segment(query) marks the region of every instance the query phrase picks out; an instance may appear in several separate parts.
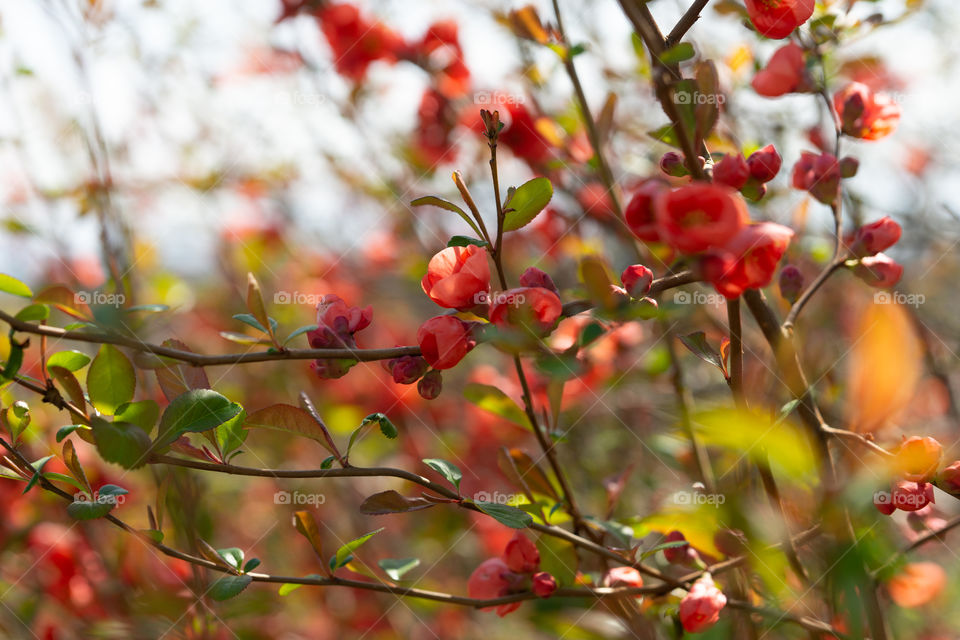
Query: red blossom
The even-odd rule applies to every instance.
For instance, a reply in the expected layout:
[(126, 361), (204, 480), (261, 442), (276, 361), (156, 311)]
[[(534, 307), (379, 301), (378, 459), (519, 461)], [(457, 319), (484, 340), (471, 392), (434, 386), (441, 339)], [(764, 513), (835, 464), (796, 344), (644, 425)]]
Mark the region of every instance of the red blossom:
[(879, 288), (888, 288), (897, 284), (902, 276), (904, 267), (883, 253), (879, 253), (873, 256), (862, 258), (854, 269), (854, 274), (871, 286)]
[(745, 290), (766, 287), (771, 281), (779, 263), (795, 233), (787, 227), (774, 223), (765, 222), (746, 226), (726, 245), (704, 257), (702, 264), (705, 279), (711, 283), (717, 291), (729, 299), (739, 297)]
[(748, 221), (749, 216), (744, 201), (737, 193), (725, 186), (700, 183), (695, 183), (659, 193), (653, 202), (660, 238), (683, 253), (699, 253), (715, 247), (722, 246), (732, 239)]
[(844, 134), (866, 140), (877, 140), (886, 136), (894, 131), (900, 119), (901, 110), (898, 104), (888, 95), (874, 92), (868, 85), (854, 82), (835, 94), (833, 100), (837, 114), (841, 121)]
[(771, 39), (782, 39), (787, 37), (798, 27), (804, 23), (812, 16), (815, 5), (815, 0), (746, 0), (746, 7), (749, 18), (758, 32)]
[[(501, 558), (490, 558), (479, 565), (473, 572), (468, 580), (467, 588), (469, 597), (484, 600), (496, 598), (506, 595), (510, 592), (512, 582), (509, 578), (511, 571)], [(498, 616), (502, 617), (519, 608), (520, 602), (501, 605), (494, 607)], [(493, 607), (484, 609), (489, 610)]]
[(459, 363), (476, 344), (470, 326), (462, 320), (453, 316), (437, 316), (426, 321), (419, 329), (417, 335), (417, 340), (424, 358), (435, 369), (448, 369)]
[(524, 160), (531, 165), (538, 165), (545, 161), (552, 155), (551, 146), (542, 133), (538, 130), (536, 120), (523, 104), (517, 101), (509, 101), (504, 105), (498, 108), (505, 126), (499, 135), (499, 142), (510, 149), (516, 156)]
[(667, 188), (666, 184), (657, 179), (652, 179), (644, 182), (632, 197), (624, 212), (625, 221), (632, 232), (639, 238), (647, 242), (661, 242), (658, 228), (656, 223), (653, 205), (656, 195)]
[(679, 612), (680, 621), (685, 631), (692, 633), (698, 633), (706, 630), (713, 626), (719, 619), (720, 612), (725, 606), (728, 600), (716, 585), (708, 572), (696, 581), (681, 601)]
[(741, 153), (726, 154), (713, 168), (713, 179), (714, 183), (723, 184), (737, 190), (742, 188), (750, 177), (750, 171), (746, 161)]
[(470, 244), (466, 247), (449, 247), (436, 254), (429, 262), (426, 275), (421, 280), (422, 289), (440, 307), (468, 310), (486, 302), (486, 295), (490, 289), (490, 273), (486, 250)]
[(751, 85), (759, 95), (767, 97), (778, 97), (789, 93), (810, 91), (813, 84), (806, 66), (803, 49), (798, 45), (791, 42), (776, 51), (763, 69), (754, 76)]
[(520, 287), (493, 294), (493, 304), (490, 311), (490, 321), (500, 329), (511, 330), (521, 330), (541, 337), (552, 331), (560, 317), (562, 310), (562, 305), (556, 293), (541, 287)]
[(794, 167), (792, 175), (792, 184), (794, 188), (806, 190), (818, 200), (826, 205), (834, 202), (838, 196), (841, 176), (839, 163), (834, 155), (827, 153), (817, 154), (810, 152), (803, 152)]
[(512, 538), (507, 544), (503, 553), (503, 560), (511, 571), (518, 573), (533, 573), (539, 568), (540, 560), (540, 555), (536, 546), (522, 532), (517, 531)]
[(320, 24), (321, 29), (332, 51), (334, 66), (339, 73), (357, 82), (362, 80), (370, 64), (378, 60), (394, 62), (406, 47), (402, 37), (380, 22), (364, 17), (356, 6), (344, 3), (330, 3), (319, 9), (315, 14)]

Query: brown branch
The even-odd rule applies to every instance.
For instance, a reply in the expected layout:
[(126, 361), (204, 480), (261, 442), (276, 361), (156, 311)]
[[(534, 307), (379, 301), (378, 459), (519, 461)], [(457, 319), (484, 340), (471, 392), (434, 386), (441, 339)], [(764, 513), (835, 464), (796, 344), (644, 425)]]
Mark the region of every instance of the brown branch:
[(671, 48), (677, 44), (700, 17), (700, 14), (710, 0), (695, 0), (667, 36), (665, 40), (665, 44), (667, 48)]

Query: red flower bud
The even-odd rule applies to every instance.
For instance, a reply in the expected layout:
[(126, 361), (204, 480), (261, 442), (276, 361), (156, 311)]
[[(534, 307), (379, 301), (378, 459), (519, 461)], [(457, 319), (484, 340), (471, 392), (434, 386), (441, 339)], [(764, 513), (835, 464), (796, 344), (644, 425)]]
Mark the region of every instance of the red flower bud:
[[(632, 567), (621, 566), (609, 569), (603, 576), (601, 584), (605, 587), (643, 587), (643, 582), (642, 576), (638, 570)], [(639, 595), (636, 597), (643, 597)]]
[(884, 217), (872, 223), (860, 227), (856, 230), (850, 243), (852, 254), (859, 256), (868, 256), (876, 254), (894, 245), (900, 238), (902, 230), (900, 225), (888, 216)]
[(936, 473), (942, 458), (942, 446), (937, 440), (931, 437), (922, 437), (914, 436), (903, 440), (893, 460), (893, 471), (907, 480), (924, 483), (929, 481)]
[(750, 170), (745, 159), (740, 153), (725, 155), (720, 161), (716, 163), (713, 169), (713, 179), (714, 183), (726, 185), (736, 190), (740, 190), (746, 183), (750, 175)]
[(777, 50), (770, 59), (765, 68), (758, 72), (750, 83), (759, 95), (767, 97), (776, 97), (795, 92), (806, 92), (811, 90), (813, 82), (806, 68), (804, 57), (804, 50), (798, 45), (792, 42)]
[(788, 301), (792, 303), (796, 302), (804, 287), (804, 277), (801, 271), (795, 265), (785, 265), (781, 270), (779, 280), (779, 287), (781, 295)]
[[(694, 557), (696, 553), (691, 546), (688, 544), (663, 549), (664, 555), (668, 562), (675, 564), (680, 564), (688, 562)], [(678, 531), (672, 531), (667, 536), (665, 542), (674, 542), (687, 541), (682, 532)]]
[(559, 295), (559, 290), (549, 274), (535, 267), (529, 267), (520, 275), (519, 282), (522, 287), (539, 287), (547, 289), (558, 295)]
[(749, 218), (745, 203), (737, 193), (726, 186), (701, 183), (694, 183), (676, 189), (662, 192), (655, 197), (654, 206), (660, 237), (671, 246), (684, 253), (698, 253), (723, 245), (733, 238), (747, 222)]
[(558, 586), (556, 579), (549, 572), (539, 572), (534, 575), (532, 579), (532, 590), (539, 598), (548, 598), (557, 590)]
[(845, 156), (839, 160), (841, 178), (852, 178), (857, 174), (859, 167), (859, 162), (857, 159), (850, 156)]
[(673, 177), (681, 177), (685, 176), (689, 173), (684, 164), (684, 159), (682, 155), (676, 152), (670, 151), (663, 155), (660, 162), (660, 169), (666, 174)]
[(903, 272), (903, 267), (892, 259), (881, 252), (873, 256), (862, 258), (854, 269), (854, 274), (871, 286), (879, 288), (890, 288), (899, 282)]
[(470, 326), (458, 318), (451, 316), (437, 316), (426, 321), (418, 330), (417, 339), (423, 356), (433, 369), (446, 369), (454, 366), (476, 345)]
[[(479, 565), (473, 572), (468, 580), (467, 588), (469, 597), (484, 600), (496, 598), (509, 594), (513, 583), (511, 579), (511, 573), (505, 562), (499, 558), (490, 558)], [(497, 606), (496, 611), (501, 618), (520, 607), (520, 601)], [(483, 610), (489, 610), (494, 607), (490, 607)]]
[(419, 395), (426, 400), (432, 400), (439, 396), (442, 390), (442, 375), (440, 371), (433, 370), (426, 373), (420, 380), (417, 387)]
[(895, 507), (901, 510), (910, 512), (919, 510), (931, 503), (935, 502), (933, 490), (933, 486), (928, 483), (919, 483), (907, 480), (898, 480), (893, 485), (892, 492), (892, 500)]
[(960, 460), (952, 462), (941, 471), (938, 486), (943, 490), (952, 494), (960, 494)]
[(642, 298), (650, 291), (654, 277), (653, 273), (649, 268), (638, 264), (627, 267), (621, 274), (621, 280), (626, 290), (632, 298)]
[(795, 188), (809, 191), (816, 199), (825, 204), (832, 204), (838, 196), (841, 176), (839, 164), (833, 154), (825, 153), (819, 155), (809, 152), (803, 152), (794, 167), (792, 175), (792, 183)]
[(782, 39), (788, 37), (794, 30), (805, 22), (813, 15), (815, 0), (746, 0), (746, 7), (749, 19), (760, 34), (772, 39)]
[(549, 290), (541, 287), (521, 287), (495, 293), (490, 313), (490, 321), (500, 329), (507, 330), (515, 330), (531, 333), (536, 336), (543, 336), (553, 330), (562, 312), (562, 305), (556, 294)]
[(522, 532), (517, 531), (514, 536), (507, 544), (503, 553), (503, 559), (510, 570), (519, 573), (533, 573), (539, 568), (540, 560), (540, 555), (536, 546)]
[(392, 359), (387, 362), (385, 366), (392, 376), (394, 381), (399, 384), (412, 384), (416, 382), (426, 373), (429, 368), (428, 363), (421, 357), (408, 355)]
[(780, 170), (782, 163), (782, 159), (780, 155), (772, 144), (753, 152), (746, 161), (749, 170), (752, 177), (762, 183), (768, 182), (774, 178)]
[(725, 607), (727, 600), (723, 593), (716, 586), (708, 572), (694, 583), (680, 604), (679, 617), (684, 630), (690, 633), (698, 633), (710, 628), (719, 620), (720, 611)]

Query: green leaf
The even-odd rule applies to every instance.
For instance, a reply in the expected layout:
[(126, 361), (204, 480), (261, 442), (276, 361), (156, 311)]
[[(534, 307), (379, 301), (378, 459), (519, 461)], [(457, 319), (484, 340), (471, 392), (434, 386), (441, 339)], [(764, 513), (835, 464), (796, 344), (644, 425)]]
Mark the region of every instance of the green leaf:
[(23, 492), (24, 495), (31, 490), (39, 481), (42, 475), (44, 466), (55, 456), (49, 455), (35, 461), (31, 465), (35, 472), (28, 482)]
[(50, 309), (48, 305), (39, 303), (29, 305), (20, 310), (15, 316), (16, 319), (26, 322), (39, 321), (44, 321), (49, 317)]
[(284, 404), (275, 404), (254, 412), (246, 418), (245, 428), (264, 428), (282, 431), (309, 438), (317, 442), (328, 451), (333, 454), (321, 426), (307, 411), (295, 406)]
[(423, 462), (439, 473), (459, 490), (462, 477), (462, 471), (454, 464), (442, 459), (423, 459)]
[(308, 332), (316, 330), (319, 326), (315, 324), (311, 324), (309, 325), (301, 326), (292, 332), (283, 342), (284, 346), (293, 339), (299, 336)]
[(607, 331), (600, 323), (592, 322), (583, 328), (579, 336), (578, 343), (580, 348), (586, 347), (601, 337)]
[(244, 443), (248, 435), (248, 430), (244, 428), (246, 417), (245, 411), (241, 410), (235, 417), (216, 427), (214, 436), (223, 456), (227, 456), (240, 448)]
[(108, 502), (88, 501), (77, 501), (67, 505), (67, 513), (73, 518), (79, 520), (88, 520), (100, 518), (106, 515), (112, 510), (114, 505)]
[(245, 575), (228, 575), (220, 578), (210, 586), (208, 594), (211, 598), (217, 601), (224, 601), (236, 596), (246, 589), (252, 581), (252, 577)]
[(432, 205), (455, 213), (465, 221), (478, 236), (482, 234), (476, 224), (468, 214), (461, 208), (455, 204), (435, 196), (424, 196), (411, 201), (411, 206), (417, 206)]
[(0, 273), (0, 291), (26, 298), (33, 298), (33, 293), (27, 285), (20, 281), (6, 274)]
[(655, 130), (649, 131), (648, 135), (661, 142), (676, 148), (680, 148), (679, 138), (674, 128), (670, 123)]
[(706, 339), (704, 332), (701, 331), (678, 337), (684, 346), (702, 360), (720, 369), (726, 377), (726, 368), (721, 355), (710, 346)]
[(403, 575), (420, 565), (421, 561), (417, 558), (403, 558), (401, 559), (383, 559), (378, 562), (378, 566), (393, 580), (398, 581), (402, 579)]
[(502, 391), (496, 387), (489, 385), (477, 383), (469, 383), (464, 388), (463, 395), (470, 402), (481, 408), (522, 427), (529, 428), (530, 424), (523, 410), (510, 398)]
[(518, 508), (509, 505), (480, 501), (473, 501), (479, 510), (492, 517), (502, 524), (515, 529), (521, 529), (530, 526), (533, 522), (532, 516)]
[(2, 373), (0, 373), (0, 382), (13, 379), (19, 371), (23, 363), (24, 347), (12, 340), (10, 346), (10, 351), (8, 359), (4, 366)]
[(12, 406), (8, 407), (4, 410), (4, 418), (15, 442), (18, 438), (29, 425), (31, 421), (30, 409), (25, 401), (17, 401)]
[(74, 350), (67, 350), (54, 353), (48, 357), (46, 365), (48, 369), (55, 366), (59, 366), (71, 372), (75, 372), (81, 369), (89, 363), (91, 359), (88, 355), (82, 352)]
[(85, 425), (74, 424), (72, 425), (67, 425), (59, 428), (56, 434), (56, 442), (62, 442), (64, 438), (65, 438), (78, 429), (85, 428)]
[(149, 434), (156, 424), (160, 414), (159, 407), (155, 401), (147, 399), (142, 401), (125, 403), (117, 408), (114, 420), (128, 422), (136, 425)]
[(238, 570), (241, 568), (244, 558), (244, 553), (242, 549), (238, 548), (227, 548), (223, 549), (218, 549), (217, 552), (229, 565)]
[(119, 496), (124, 496), (129, 494), (128, 490), (119, 486), (111, 484), (106, 484), (97, 489), (97, 500), (101, 502), (109, 502), (112, 504), (117, 504), (116, 498)]
[(251, 558), (243, 567), (243, 572), (248, 573), (259, 566), (260, 566), (261, 562), (259, 558)]
[(129, 402), (133, 399), (136, 385), (136, 378), (133, 366), (129, 360), (117, 347), (107, 344), (103, 344), (90, 366), (87, 377), (87, 388), (91, 403), (102, 413), (112, 415), (119, 406)]
[(85, 491), (85, 488), (81, 482), (70, 476), (55, 472), (44, 472), (43, 477), (50, 481), (58, 481), (67, 483), (81, 491)]
[[(279, 589), (278, 594), (281, 596), (285, 596), (294, 591), (305, 585), (294, 583), (284, 583)], [(309, 574), (303, 577), (310, 579), (323, 579), (323, 576), (315, 574)]]
[(95, 416), (91, 421), (92, 429), (98, 452), (105, 461), (115, 463), (126, 469), (133, 469), (141, 467), (146, 463), (151, 446), (150, 438), (146, 432), (135, 424), (119, 421), (110, 422)]
[(381, 413), (374, 413), (365, 417), (351, 435), (347, 446), (346, 455), (348, 456), (355, 443), (368, 428), (375, 424), (379, 425), (382, 434), (389, 439), (393, 439), (397, 437), (398, 433), (397, 429), (385, 414)]
[(679, 63), (692, 58), (696, 55), (693, 45), (688, 42), (681, 42), (663, 53), (659, 58), (662, 63), (669, 65)]
[(346, 565), (352, 558), (353, 552), (364, 544), (375, 535), (384, 530), (384, 528), (381, 528), (368, 533), (345, 544), (338, 549), (333, 559), (331, 568), (336, 569)]
[(447, 247), (463, 247), (471, 245), (479, 247), (486, 247), (490, 245), (487, 241), (460, 235), (456, 235), (451, 237), (447, 244)]
[(218, 393), (209, 389), (195, 389), (186, 392), (175, 398), (164, 411), (160, 421), (156, 445), (160, 447), (170, 444), (186, 433), (208, 431), (236, 417), (242, 410), (241, 406)]
[(553, 194), (553, 188), (548, 178), (539, 177), (531, 180), (518, 187), (505, 205), (504, 231), (512, 231), (523, 227), (531, 222), (549, 203)]
[(253, 273), (248, 273), (248, 285), (246, 301), (247, 308), (250, 313), (269, 336), (271, 341), (275, 341), (274, 324), (268, 316), (263, 299), (260, 286)]
[(267, 333), (267, 329), (251, 314), (246, 314), (237, 314), (233, 316), (232, 315), (233, 319), (238, 320), (264, 333)]

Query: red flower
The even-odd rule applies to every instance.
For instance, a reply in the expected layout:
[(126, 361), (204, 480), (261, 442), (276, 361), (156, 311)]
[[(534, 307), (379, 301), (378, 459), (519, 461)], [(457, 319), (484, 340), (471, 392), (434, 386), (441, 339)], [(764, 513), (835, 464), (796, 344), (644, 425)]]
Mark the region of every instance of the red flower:
[(748, 221), (748, 213), (744, 202), (735, 192), (725, 186), (699, 183), (695, 183), (672, 190), (662, 192), (655, 198), (654, 208), (660, 236), (666, 242), (683, 253), (698, 253), (726, 244)]
[(533, 573), (539, 568), (540, 560), (540, 555), (536, 546), (522, 532), (517, 531), (512, 538), (507, 544), (503, 553), (503, 559), (509, 569), (514, 572), (519, 573)]
[(423, 94), (418, 110), (418, 126), (414, 133), (414, 146), (420, 157), (422, 164), (426, 167), (431, 168), (444, 161), (450, 162), (454, 160), (455, 145), (451, 139), (451, 134), (456, 124), (450, 100), (436, 89), (428, 88)]
[(761, 96), (770, 97), (776, 97), (795, 92), (806, 92), (812, 89), (812, 81), (806, 67), (804, 56), (804, 50), (798, 45), (792, 42), (777, 50), (768, 62), (766, 67), (755, 75), (751, 83), (756, 92)]
[(650, 291), (653, 280), (653, 272), (648, 268), (642, 265), (631, 265), (624, 270), (621, 275), (621, 280), (626, 291), (634, 298), (642, 298)]
[[(510, 591), (512, 583), (509, 579), (511, 572), (505, 563), (499, 558), (490, 558), (477, 567), (471, 575), (468, 581), (468, 596), (475, 599), (490, 599), (507, 595)], [(496, 606), (497, 615), (502, 617), (519, 608), (521, 602), (517, 602)], [(484, 609), (488, 610), (493, 607)]]
[(935, 502), (933, 490), (933, 486), (928, 483), (919, 483), (907, 480), (898, 480), (893, 485), (892, 492), (892, 501), (894, 506), (900, 510), (910, 512), (917, 511), (930, 504)]
[(717, 291), (729, 299), (736, 298), (746, 290), (764, 287), (770, 284), (778, 264), (786, 250), (794, 233), (790, 228), (774, 223), (765, 222), (750, 225), (744, 228), (723, 248), (704, 257), (702, 264), (705, 278), (712, 284)]
[[(509, 101), (503, 106), (508, 117), (503, 119), (505, 126), (499, 135), (499, 142), (510, 149), (518, 157), (533, 165), (541, 164), (551, 156), (551, 148), (545, 137), (538, 130), (534, 117), (524, 106), (516, 101)], [(501, 110), (501, 117), (505, 112)]]
[(736, 190), (741, 189), (750, 177), (750, 172), (747, 163), (742, 154), (726, 154), (713, 168), (713, 179), (714, 183), (726, 185)]
[(643, 587), (643, 582), (642, 576), (638, 570), (632, 567), (621, 566), (609, 569), (603, 576), (601, 584), (605, 587)]
[(541, 287), (549, 290), (559, 295), (559, 290), (549, 274), (535, 267), (528, 267), (521, 275), (519, 279), (520, 285), (524, 287)]
[(787, 265), (781, 269), (779, 281), (779, 287), (781, 296), (791, 303), (795, 303), (803, 291), (805, 280), (803, 274), (798, 267), (791, 265)]
[(854, 273), (868, 284), (878, 288), (890, 288), (899, 282), (903, 272), (903, 267), (888, 256), (883, 253), (879, 253), (874, 256), (862, 258), (854, 269)]
[(562, 305), (557, 295), (550, 290), (540, 287), (520, 287), (496, 293), (490, 312), (490, 321), (500, 329), (515, 330), (523, 330), (538, 336), (546, 335), (554, 328), (562, 312)]
[[(673, 564), (683, 564), (696, 558), (696, 553), (692, 547), (688, 544), (663, 549), (666, 560)], [(686, 539), (681, 531), (672, 531), (667, 535), (665, 543), (686, 541)]]
[(945, 491), (952, 494), (956, 494), (960, 493), (960, 460), (952, 462), (941, 471), (938, 486)]
[(841, 177), (840, 167), (835, 156), (829, 153), (817, 154), (810, 152), (803, 152), (794, 167), (792, 175), (792, 183), (795, 188), (807, 191), (823, 204), (832, 204), (838, 196)]
[(896, 453), (893, 463), (895, 472), (902, 476), (907, 480), (918, 482), (928, 482), (935, 474), (939, 466), (942, 456), (942, 446), (936, 439), (929, 437), (920, 437), (914, 436), (904, 440)]
[(725, 607), (727, 600), (723, 593), (715, 585), (709, 572), (696, 581), (681, 601), (679, 612), (680, 621), (685, 631), (692, 633), (698, 633), (710, 628), (719, 620), (720, 611)]
[(896, 507), (893, 503), (892, 495), (886, 491), (877, 491), (874, 495), (873, 504), (878, 511), (884, 515), (891, 515), (896, 511)]
[(384, 368), (391, 373), (394, 382), (407, 385), (415, 383), (426, 373), (429, 368), (428, 364), (421, 356), (415, 356), (405, 355), (384, 362)]
[(317, 306), (317, 322), (318, 328), (307, 333), (307, 337), (311, 347), (315, 349), (326, 348), (353, 348), (357, 346), (353, 335), (368, 326), (372, 319), (372, 307), (361, 308), (348, 306), (340, 297), (334, 294), (329, 294), (322, 297)]
[(549, 572), (539, 572), (534, 575), (532, 579), (532, 590), (539, 598), (546, 598), (552, 595), (558, 587), (556, 579)]
[(761, 183), (766, 183), (773, 179), (779, 171), (782, 165), (782, 158), (776, 150), (774, 146), (771, 144), (752, 153), (746, 162), (752, 177)]
[(315, 15), (320, 23), (321, 29), (333, 53), (333, 62), (337, 72), (355, 81), (362, 80), (370, 64), (377, 60), (396, 62), (398, 55), (406, 46), (401, 37), (380, 22), (372, 21), (361, 15), (358, 8), (350, 4), (331, 3), (319, 9)]
[(434, 255), (429, 263), (426, 275), (422, 278), (421, 285), (425, 293), (437, 304), (443, 307), (464, 310), (468, 310), (480, 304), (484, 304), (490, 289), (490, 272), (485, 249), (472, 245), (465, 247), (449, 247)]
[(426, 321), (418, 330), (417, 339), (423, 356), (434, 369), (447, 369), (457, 365), (475, 345), (470, 326), (458, 318), (451, 316), (437, 316)]
[(884, 217), (872, 223), (859, 227), (848, 242), (851, 252), (858, 257), (874, 255), (894, 245), (900, 238), (902, 231), (901, 226), (889, 216)]
[(772, 39), (782, 39), (788, 37), (794, 30), (805, 22), (812, 16), (816, 0), (746, 0), (746, 7), (749, 18), (757, 30), (763, 35)]
[(656, 195), (666, 189), (666, 185), (659, 180), (646, 180), (635, 193), (625, 209), (624, 216), (627, 224), (631, 231), (639, 238), (647, 242), (660, 242), (659, 230), (656, 224), (653, 203)]
[(848, 85), (834, 96), (834, 107), (842, 123), (843, 133), (850, 136), (867, 140), (875, 140), (885, 137), (894, 131), (900, 119), (901, 109), (888, 95), (876, 93), (865, 84), (855, 82)]
[(437, 87), (441, 94), (450, 99), (464, 96), (470, 88), (470, 72), (463, 59), (463, 53), (459, 42), (457, 22), (450, 20), (433, 23), (428, 29), (417, 48), (418, 52), (425, 60), (425, 66), (435, 70), (434, 75)]

